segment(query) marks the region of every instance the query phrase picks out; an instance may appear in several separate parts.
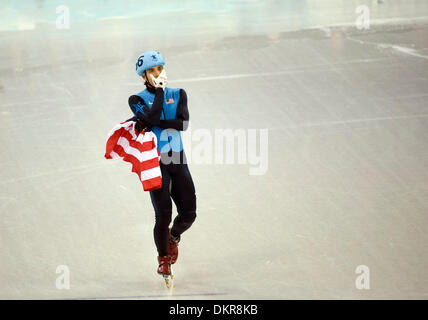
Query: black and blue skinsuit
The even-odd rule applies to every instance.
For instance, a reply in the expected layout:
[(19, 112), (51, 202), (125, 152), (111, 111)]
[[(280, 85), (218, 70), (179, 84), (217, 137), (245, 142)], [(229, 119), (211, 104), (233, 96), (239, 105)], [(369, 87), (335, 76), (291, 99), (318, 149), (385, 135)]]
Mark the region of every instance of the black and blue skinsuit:
[(137, 120), (136, 130), (141, 130), (145, 128), (153, 131), (157, 137), (158, 143), (158, 149), (161, 156), (160, 165), (162, 176), (162, 188), (149, 192), (154, 209), (156, 221), (154, 228), (154, 238), (159, 256), (168, 256), (169, 233), (168, 229), (172, 218), (172, 199), (176, 206), (178, 214), (174, 220), (171, 233), (174, 237), (178, 237), (192, 225), (196, 218), (196, 197), (194, 184), (187, 163), (181, 138), (181, 131), (187, 130), (189, 118), (186, 93), (183, 89), (155, 88), (147, 85), (146, 89), (137, 94), (130, 97), (128, 103), (135, 116), (132, 120)]

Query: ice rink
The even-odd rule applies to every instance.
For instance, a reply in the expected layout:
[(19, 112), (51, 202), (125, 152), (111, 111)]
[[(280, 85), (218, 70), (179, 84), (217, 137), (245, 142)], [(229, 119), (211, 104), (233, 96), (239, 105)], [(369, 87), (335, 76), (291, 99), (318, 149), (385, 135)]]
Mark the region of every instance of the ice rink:
[[(428, 0), (361, 0), (181, 1), (13, 1), (0, 0), (0, 141), (2, 147), (0, 165), (0, 299), (428, 299)], [(165, 57), (170, 87), (184, 88), (188, 94), (191, 126), (187, 133), (186, 153), (195, 153), (201, 146), (195, 133), (227, 129), (244, 132), (249, 141), (251, 128), (261, 135), (262, 128), (268, 131), (268, 166), (264, 175), (249, 174), (258, 164), (235, 161), (231, 164), (189, 163), (196, 189), (198, 217), (191, 229), (182, 235), (179, 260), (175, 266), (175, 290), (169, 293), (157, 271), (157, 254), (153, 239), (154, 213), (150, 198), (127, 162), (104, 159), (106, 136), (116, 124), (132, 116), (126, 100), (144, 87), (134, 70), (137, 57), (146, 50), (159, 50)], [(57, 289), (57, 266), (66, 265), (70, 272), (70, 289)], [(57, 8), (64, 4), (70, 11), (70, 29), (57, 29)], [(369, 289), (357, 289), (358, 265), (369, 269)], [(357, 28), (360, 5), (369, 10), (369, 29)]]

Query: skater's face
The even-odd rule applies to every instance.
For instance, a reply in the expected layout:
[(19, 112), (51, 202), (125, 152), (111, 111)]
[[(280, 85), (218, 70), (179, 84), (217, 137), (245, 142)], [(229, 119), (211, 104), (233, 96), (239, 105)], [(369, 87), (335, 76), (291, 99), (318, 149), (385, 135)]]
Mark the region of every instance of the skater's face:
[(146, 70), (146, 74), (143, 75), (144, 80), (149, 82), (153, 87), (154, 85), (154, 83), (153, 83), (150, 75), (153, 75), (153, 77), (157, 78), (162, 71), (163, 70), (163, 66), (159, 65)]

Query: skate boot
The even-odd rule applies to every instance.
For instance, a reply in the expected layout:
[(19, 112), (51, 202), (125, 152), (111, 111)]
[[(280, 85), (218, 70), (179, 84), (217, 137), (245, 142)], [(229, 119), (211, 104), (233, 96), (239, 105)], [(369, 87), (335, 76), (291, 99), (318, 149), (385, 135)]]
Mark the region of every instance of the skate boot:
[(169, 229), (169, 243), (168, 252), (171, 257), (171, 264), (173, 264), (177, 261), (178, 255), (178, 244), (180, 241), (180, 236), (176, 238), (171, 233), (171, 229)]
[(168, 288), (172, 288), (173, 282), (172, 284), (173, 276), (171, 268), (171, 258), (168, 254), (168, 256), (158, 256), (158, 261), (159, 265), (157, 271), (158, 274), (162, 275)]

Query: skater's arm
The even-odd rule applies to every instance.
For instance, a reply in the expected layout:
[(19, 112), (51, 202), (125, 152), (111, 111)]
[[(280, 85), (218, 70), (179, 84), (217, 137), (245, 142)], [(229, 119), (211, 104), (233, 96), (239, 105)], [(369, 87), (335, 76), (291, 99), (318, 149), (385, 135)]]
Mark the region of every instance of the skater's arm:
[(182, 131), (186, 130), (188, 128), (189, 114), (187, 103), (187, 95), (184, 89), (180, 89), (180, 97), (179, 102), (177, 108), (177, 112), (176, 119), (168, 120), (160, 120), (158, 126), (162, 128), (172, 128), (177, 130)]
[[(138, 96), (134, 95), (129, 98), (128, 103), (131, 109), (135, 113), (133, 114), (137, 113), (137, 117), (141, 120), (149, 123), (152, 125), (159, 125), (160, 117), (162, 112), (164, 96), (163, 88), (157, 88), (155, 92), (155, 96), (152, 107), (151, 109), (147, 106), (142, 98)], [(135, 112), (137, 106), (140, 106), (144, 112)]]

